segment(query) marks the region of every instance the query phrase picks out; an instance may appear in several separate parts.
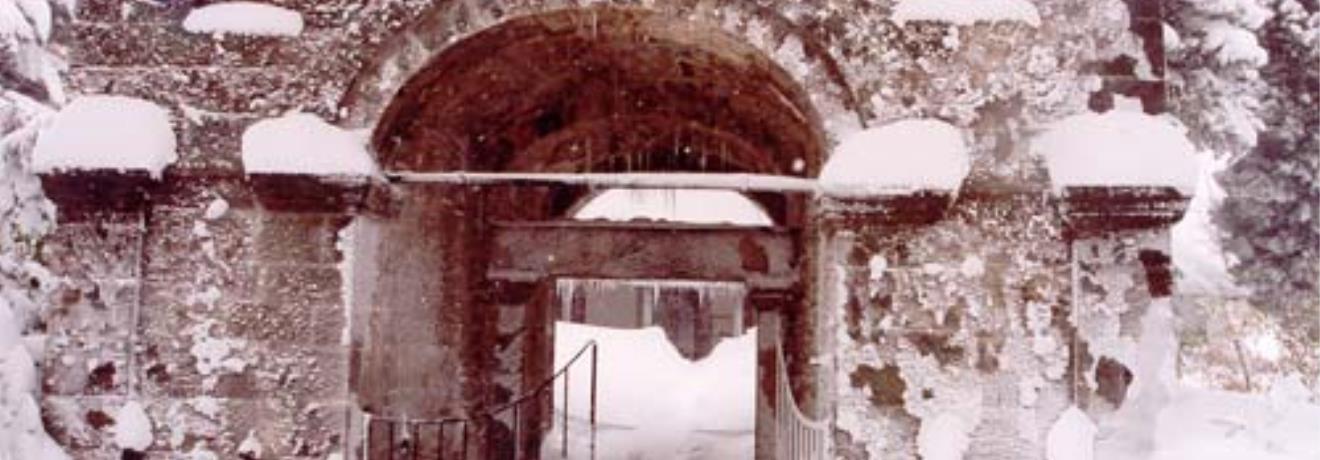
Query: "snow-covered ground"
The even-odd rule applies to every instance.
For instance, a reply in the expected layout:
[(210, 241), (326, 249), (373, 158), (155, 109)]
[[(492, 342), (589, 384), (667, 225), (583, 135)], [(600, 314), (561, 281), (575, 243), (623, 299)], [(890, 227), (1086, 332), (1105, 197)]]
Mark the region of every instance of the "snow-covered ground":
[[(684, 359), (668, 341), (660, 327), (627, 330), (561, 322), (556, 327), (555, 348), (556, 368), (560, 368), (591, 339), (599, 344), (597, 455), (598, 459), (652, 459), (731, 460), (752, 458), (753, 446), (756, 335), (754, 329), (741, 337), (722, 340), (706, 359), (694, 362)], [(590, 458), (589, 397), (589, 362), (583, 359), (571, 369), (569, 398), (570, 436), (569, 458)], [(559, 458), (561, 426), (556, 425), (546, 442), (546, 458)], [(561, 383), (556, 386), (555, 406), (558, 418), (564, 406)]]

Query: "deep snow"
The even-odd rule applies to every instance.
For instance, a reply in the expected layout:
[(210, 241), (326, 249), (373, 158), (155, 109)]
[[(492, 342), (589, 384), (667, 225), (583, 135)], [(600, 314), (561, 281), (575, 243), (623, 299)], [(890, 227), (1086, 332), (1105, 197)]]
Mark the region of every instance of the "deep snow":
[[(753, 444), (756, 344), (755, 329), (740, 337), (722, 340), (706, 359), (694, 362), (684, 359), (669, 342), (659, 327), (627, 330), (561, 322), (555, 328), (555, 368), (559, 368), (589, 341), (594, 339), (599, 346), (597, 459), (653, 459), (732, 460), (752, 457)], [(571, 369), (569, 402), (570, 430), (570, 458), (589, 458), (589, 361), (582, 361)], [(561, 432), (558, 418), (546, 444), (547, 458), (558, 458)], [(565, 406), (562, 399), (562, 383), (557, 383), (555, 401), (558, 417)]]

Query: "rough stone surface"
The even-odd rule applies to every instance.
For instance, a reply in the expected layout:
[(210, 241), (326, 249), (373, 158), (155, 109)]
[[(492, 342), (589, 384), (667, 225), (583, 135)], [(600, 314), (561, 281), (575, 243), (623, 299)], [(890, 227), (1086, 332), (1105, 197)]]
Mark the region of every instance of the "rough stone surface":
[[(243, 177), (239, 139), (247, 125), (298, 108), (350, 128), (373, 130), (375, 154), (386, 170), (653, 171), (737, 171), (814, 177), (834, 144), (857, 129), (907, 118), (940, 118), (968, 131), (974, 166), (960, 196), (921, 194), (870, 201), (815, 201), (803, 196), (758, 195), (790, 233), (799, 280), (792, 288), (748, 294), (762, 331), (758, 445), (762, 459), (773, 445), (774, 345), (782, 339), (793, 391), (807, 413), (825, 417), (838, 459), (914, 459), (922, 424), (953, 415), (969, 432), (969, 459), (1041, 459), (1040, 439), (1059, 410), (1073, 402), (1100, 418), (1122, 403), (1136, 322), (1150, 301), (1170, 295), (1166, 225), (1179, 216), (1186, 197), (1153, 191), (1096, 190), (1060, 197), (1049, 195), (1049, 177), (1026, 146), (1044, 124), (1086, 110), (1110, 110), (1117, 95), (1140, 98), (1148, 113), (1164, 108), (1158, 2), (1146, 0), (1039, 0), (1040, 27), (1012, 22), (966, 26), (889, 20), (893, 1), (669, 0), (583, 2), (574, 0), (272, 0), (303, 13), (308, 27), (298, 38), (189, 35), (180, 24), (190, 9), (211, 1), (84, 0), (56, 38), (68, 56), (67, 83), (72, 94), (120, 94), (152, 100), (171, 110), (181, 158), (158, 183), (139, 177), (46, 176), (43, 184), (61, 209), (59, 229), (44, 244), (43, 261), (64, 280), (45, 324), (52, 339), (44, 358), (45, 415), (52, 434), (78, 458), (122, 458), (112, 441), (114, 413), (128, 401), (143, 402), (157, 432), (148, 459), (203, 454), (236, 459), (238, 445), (253, 435), (269, 458), (320, 459), (338, 451), (357, 458), (362, 412), (388, 417), (429, 418), (478, 414), (531, 388), (552, 371), (551, 282), (485, 279), (495, 222), (555, 220), (591, 191), (570, 187), (490, 187), (340, 184), (307, 177)], [(511, 446), (508, 423), (479, 423), (483, 446)], [(753, 247), (730, 247), (727, 255), (752, 272), (760, 266)]]

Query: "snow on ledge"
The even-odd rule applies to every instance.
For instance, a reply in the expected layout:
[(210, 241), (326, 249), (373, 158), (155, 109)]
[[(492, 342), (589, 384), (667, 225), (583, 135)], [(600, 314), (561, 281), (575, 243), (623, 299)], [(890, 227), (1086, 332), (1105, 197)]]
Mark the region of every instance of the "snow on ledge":
[(243, 1), (212, 4), (192, 9), (183, 21), (183, 27), (187, 32), (207, 34), (231, 34), (261, 36), (299, 36), (304, 28), (304, 20), (299, 12), (269, 4)]
[(970, 169), (970, 157), (960, 129), (942, 121), (930, 119), (913, 119), (900, 121), (852, 135), (840, 144), (824, 167), (819, 180), (820, 191), (827, 195), (860, 196), (883, 194), (908, 193), (921, 190), (957, 191)]
[(167, 111), (151, 102), (126, 96), (100, 95), (77, 98), (63, 108), (40, 134), (33, 152), (32, 167), (36, 173), (47, 173), (65, 170), (139, 170), (148, 172), (153, 178), (159, 178), (164, 168), (177, 160), (176, 140)]
[(369, 176), (376, 174), (377, 168), (366, 147), (367, 136), (365, 131), (346, 131), (330, 124), (311, 114), (293, 112), (281, 117), (259, 121), (248, 128), (242, 136), (242, 162), (246, 173)]
[(892, 20), (900, 25), (910, 21), (926, 21), (945, 22), (963, 26), (970, 25), (979, 22), (1019, 21), (1038, 28), (1041, 22), (1040, 15), (1034, 4), (1027, 0), (900, 0), (893, 10)]
[(1158, 186), (1173, 187), (1188, 197), (1194, 192), (1197, 179), (1197, 164), (1195, 149), (1182, 130), (1169, 120), (1136, 112), (1111, 111), (1103, 114), (1088, 113), (1073, 116), (1057, 122), (1033, 142), (1032, 149), (1044, 157), (1056, 192), (1072, 186)]

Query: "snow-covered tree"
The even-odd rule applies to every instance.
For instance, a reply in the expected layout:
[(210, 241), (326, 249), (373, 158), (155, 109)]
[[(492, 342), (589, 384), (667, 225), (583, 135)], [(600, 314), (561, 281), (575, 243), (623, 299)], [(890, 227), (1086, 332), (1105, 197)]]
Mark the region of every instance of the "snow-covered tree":
[(1320, 3), (1315, 0), (1267, 0), (1274, 16), (1265, 22), (1259, 34), (1268, 52), (1269, 63), (1260, 71), (1267, 90), (1262, 102), (1261, 116), (1266, 125), (1255, 148), (1232, 163), (1219, 178), (1228, 194), (1216, 218), (1225, 235), (1224, 248), (1238, 261), (1231, 269), (1239, 283), (1251, 290), (1253, 303), (1300, 331), (1312, 342), (1320, 340), (1320, 214), (1320, 141), (1317, 137), (1320, 121)]
[(1271, 16), (1271, 12), (1260, 3), (1266, 0), (1164, 0), (1165, 17), (1170, 26), (1166, 39), (1168, 76), (1175, 115), (1188, 126), (1192, 138), (1203, 150), (1234, 156), (1243, 155), (1256, 145), (1258, 132), (1265, 127), (1260, 112), (1265, 86), (1260, 80), (1260, 69), (1268, 63), (1269, 55), (1257, 39), (1256, 32)]
[[(1315, 368), (1317, 357), (1313, 351), (1320, 336), (1320, 299), (1317, 284), (1320, 258), (1320, 191), (1316, 184), (1320, 150), (1315, 131), (1320, 124), (1320, 113), (1315, 108), (1320, 77), (1317, 0), (1163, 0), (1170, 27), (1168, 67), (1175, 113), (1190, 127), (1190, 135), (1202, 149), (1224, 158), (1229, 167), (1216, 177), (1225, 194), (1212, 212), (1215, 230), (1237, 284), (1251, 294), (1251, 303), (1267, 313), (1284, 344), (1290, 369), (1277, 369), (1281, 373)], [(1244, 324), (1245, 317), (1232, 316), (1218, 320)], [(1233, 299), (1201, 300), (1222, 307)], [(1251, 378), (1245, 362), (1240, 366), (1247, 382)], [(1238, 345), (1249, 337), (1234, 337)]]
[(39, 181), (29, 170), (30, 155), (38, 129), (64, 98), (59, 76), (60, 59), (48, 49), (51, 28), (57, 18), (72, 12), (72, 0), (0, 0), (0, 459), (57, 459), (68, 458), (44, 431), (37, 402), (38, 374), (34, 359), (40, 347), (37, 333), (41, 305), (55, 283), (48, 272), (34, 260), (38, 240), (53, 227), (54, 207), (44, 196)]

